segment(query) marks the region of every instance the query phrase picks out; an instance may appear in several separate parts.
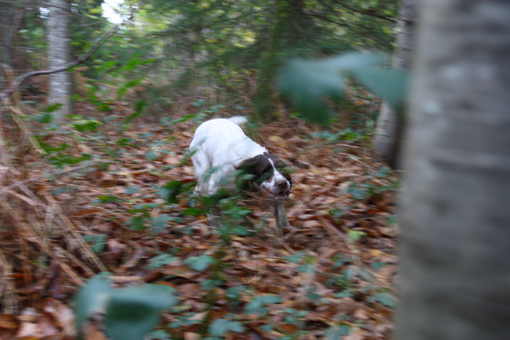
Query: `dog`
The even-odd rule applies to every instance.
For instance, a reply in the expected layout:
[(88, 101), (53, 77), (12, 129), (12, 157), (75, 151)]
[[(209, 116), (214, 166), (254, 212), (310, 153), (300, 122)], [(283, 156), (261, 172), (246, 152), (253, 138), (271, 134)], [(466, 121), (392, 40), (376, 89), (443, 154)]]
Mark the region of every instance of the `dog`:
[(292, 186), (292, 181), (288, 169), (283, 161), (263, 147), (245, 135), (241, 127), (248, 122), (247, 117), (237, 116), (235, 117), (214, 119), (204, 122), (197, 128), (190, 146), (197, 184), (195, 191), (203, 196), (209, 196), (217, 194), (222, 191), (231, 192), (238, 190), (260, 190), (266, 193), (274, 203), (276, 217), (279, 227), (289, 226), (282, 202), (289, 196)]

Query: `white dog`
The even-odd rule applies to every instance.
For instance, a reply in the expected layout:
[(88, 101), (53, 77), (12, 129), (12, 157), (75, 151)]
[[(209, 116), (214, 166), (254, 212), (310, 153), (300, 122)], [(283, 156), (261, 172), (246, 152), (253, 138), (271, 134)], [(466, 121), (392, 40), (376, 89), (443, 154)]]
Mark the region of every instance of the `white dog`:
[[(236, 190), (236, 175), (239, 169), (243, 174), (250, 174), (247, 185), (252, 188), (263, 190), (276, 202), (280, 202), (289, 196), (292, 185), (292, 181), (284, 163), (276, 156), (270, 153), (264, 148), (246, 136), (240, 126), (247, 122), (246, 117), (233, 117), (226, 119), (213, 119), (205, 122), (198, 127), (190, 145), (197, 183), (196, 191), (205, 196), (213, 195), (223, 189), (230, 191)], [(283, 203), (275, 203), (277, 219), (285, 219), (282, 223), (287, 224), (283, 208)]]

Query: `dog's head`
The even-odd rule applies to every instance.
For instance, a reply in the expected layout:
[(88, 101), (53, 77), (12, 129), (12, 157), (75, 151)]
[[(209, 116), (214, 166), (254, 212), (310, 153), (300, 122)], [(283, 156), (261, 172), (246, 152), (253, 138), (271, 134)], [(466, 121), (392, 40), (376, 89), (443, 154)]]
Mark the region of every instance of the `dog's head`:
[(275, 155), (266, 152), (244, 161), (236, 168), (241, 171), (243, 180), (241, 180), (240, 188), (244, 189), (259, 189), (263, 190), (276, 199), (283, 199), (289, 196), (292, 185), (289, 169), (284, 162)]

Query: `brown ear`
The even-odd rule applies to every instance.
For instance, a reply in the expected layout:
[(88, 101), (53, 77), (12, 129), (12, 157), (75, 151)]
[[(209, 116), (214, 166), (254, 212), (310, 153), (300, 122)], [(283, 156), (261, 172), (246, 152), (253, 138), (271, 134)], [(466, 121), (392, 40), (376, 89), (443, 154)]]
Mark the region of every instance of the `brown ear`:
[(266, 177), (271, 175), (270, 171), (272, 170), (272, 167), (268, 157), (266, 154), (262, 154), (246, 160), (236, 167), (236, 169), (241, 171), (243, 175), (244, 174), (248, 174), (254, 176), (248, 182), (249, 186), (253, 187), (257, 187)]

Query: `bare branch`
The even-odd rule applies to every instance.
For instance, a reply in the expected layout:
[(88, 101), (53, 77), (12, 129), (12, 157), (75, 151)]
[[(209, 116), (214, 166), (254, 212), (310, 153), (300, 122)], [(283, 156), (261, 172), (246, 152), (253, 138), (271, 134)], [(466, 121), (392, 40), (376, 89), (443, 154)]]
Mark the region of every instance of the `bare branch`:
[(78, 58), (70, 62), (66, 65), (62, 67), (54, 69), (37, 71), (26, 73), (16, 78), (7, 88), (0, 92), (0, 100), (6, 97), (10, 94), (17, 88), (22, 85), (25, 81), (34, 76), (41, 75), (47, 75), (65, 71), (80, 64), (89, 58), (105, 41), (119, 29), (120, 24), (113, 27), (105, 33), (99, 39), (88, 51)]

